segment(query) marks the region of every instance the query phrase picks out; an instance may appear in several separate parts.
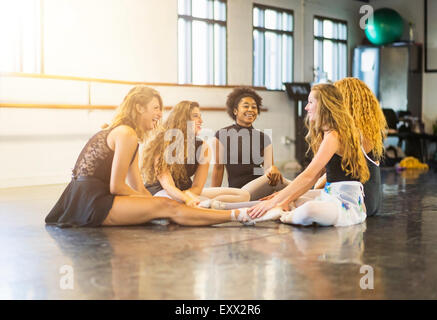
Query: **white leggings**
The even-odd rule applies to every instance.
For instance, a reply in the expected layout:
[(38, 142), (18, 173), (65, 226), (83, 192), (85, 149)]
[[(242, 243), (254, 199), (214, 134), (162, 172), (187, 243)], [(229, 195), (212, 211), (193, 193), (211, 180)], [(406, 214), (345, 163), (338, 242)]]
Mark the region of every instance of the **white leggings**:
[(329, 201), (314, 200), (319, 197), (323, 189), (318, 189), (316, 190), (310, 190), (296, 200), (295, 203), (296, 209), (292, 210), (290, 216), (287, 220), (291, 221), (282, 221), (289, 223), (303, 225), (310, 225), (314, 223), (317, 223), (323, 226), (330, 226), (335, 224), (338, 218), (338, 207), (336, 203)]
[(363, 222), (366, 218), (366, 210), (364, 204), (364, 197), (362, 184), (355, 181), (348, 181), (344, 182), (329, 183), (325, 189), (311, 190), (300, 197), (294, 202), (296, 208), (289, 212), (284, 214), (281, 218), (281, 222), (301, 225), (310, 225), (314, 223), (324, 226), (347, 226), (357, 224)]

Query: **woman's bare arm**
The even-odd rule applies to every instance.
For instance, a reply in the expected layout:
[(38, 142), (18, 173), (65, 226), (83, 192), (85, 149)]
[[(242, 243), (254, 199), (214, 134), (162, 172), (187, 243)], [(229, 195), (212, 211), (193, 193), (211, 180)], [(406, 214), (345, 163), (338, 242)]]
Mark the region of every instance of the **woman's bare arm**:
[(204, 142), (202, 146), (201, 155), (201, 159), (199, 159), (199, 164), (194, 176), (192, 187), (188, 190), (191, 192), (196, 195), (200, 195), (201, 194), (207, 179), (208, 175), (209, 166), (210, 160), (210, 155), (211, 153), (207, 144)]
[(283, 205), (295, 200), (309, 190), (314, 184), (320, 176), (322, 171), (326, 165), (339, 148), (339, 143), (337, 134), (334, 130), (325, 134), (322, 142), (318, 151), (306, 169), (300, 174), (285, 188), (279, 192), (271, 199), (264, 201), (248, 210), (252, 218), (255, 218), (261, 216), (270, 209), (280, 204)]
[(140, 172), (139, 167), (139, 152), (137, 152), (134, 160), (130, 166), (128, 171), (127, 178), (128, 185), (133, 189), (145, 195), (147, 195), (151, 196), (150, 192), (146, 189), (143, 183)]
[[(110, 193), (116, 195), (145, 195), (145, 192), (138, 191), (126, 184), (126, 180), (133, 155), (136, 150), (138, 143), (138, 139), (134, 130), (127, 126), (120, 126), (114, 129), (113, 129), (108, 138), (108, 145), (113, 148), (114, 154), (111, 171), (110, 184)], [(141, 179), (138, 172), (138, 176), (134, 179)], [(138, 162), (136, 164), (138, 167)]]
[(224, 148), (221, 142), (216, 138), (214, 138), (213, 147), (214, 147), (215, 155), (215, 163), (213, 169), (211, 181), (211, 187), (221, 187), (223, 179), (224, 171)]

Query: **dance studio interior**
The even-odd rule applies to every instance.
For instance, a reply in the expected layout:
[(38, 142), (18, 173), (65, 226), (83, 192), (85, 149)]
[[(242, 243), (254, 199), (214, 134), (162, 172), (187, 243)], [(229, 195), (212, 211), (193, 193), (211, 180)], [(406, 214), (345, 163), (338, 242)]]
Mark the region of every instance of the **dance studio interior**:
[[(0, 0), (0, 300), (15, 300), (360, 300), (437, 299), (437, 1), (430, 0)], [(381, 201), (377, 212), (360, 223), (348, 226), (292, 225), (276, 220), (247, 225), (234, 221), (205, 226), (187, 226), (172, 222), (117, 226), (85, 227), (61, 227), (47, 224), (44, 220), (72, 178), (72, 170), (82, 149), (89, 139), (111, 121), (122, 100), (134, 86), (142, 85), (155, 89), (162, 98), (162, 122), (180, 100), (198, 101), (203, 122), (199, 137), (208, 145), (217, 130), (235, 124), (226, 110), (227, 97), (236, 87), (250, 87), (263, 99), (259, 114), (252, 126), (270, 136), (275, 165), (284, 177), (292, 181), (310, 164), (311, 158), (305, 138), (308, 96), (314, 84), (333, 83), (347, 77), (358, 78), (368, 86), (378, 101), (387, 123), (383, 157), (379, 163)], [(210, 187), (213, 166), (211, 162), (205, 187)], [(228, 184), (225, 170), (222, 187)], [(138, 156), (145, 146), (140, 142)]]

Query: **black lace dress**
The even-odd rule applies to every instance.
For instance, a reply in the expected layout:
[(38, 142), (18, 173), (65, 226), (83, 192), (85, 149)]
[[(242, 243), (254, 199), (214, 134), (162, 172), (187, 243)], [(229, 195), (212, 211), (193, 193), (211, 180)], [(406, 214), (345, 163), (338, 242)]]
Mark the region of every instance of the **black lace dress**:
[[(107, 138), (112, 129), (110, 130), (103, 130), (94, 135), (87, 143), (81, 152), (76, 162), (72, 175), (72, 179), (53, 208), (46, 217), (45, 222), (50, 225), (55, 225), (59, 227), (96, 227), (100, 226), (107, 216), (113, 205), (114, 195), (110, 193), (110, 181), (112, 164), (114, 153), (107, 144)], [(139, 146), (137, 148), (131, 161), (131, 164), (134, 159)]]

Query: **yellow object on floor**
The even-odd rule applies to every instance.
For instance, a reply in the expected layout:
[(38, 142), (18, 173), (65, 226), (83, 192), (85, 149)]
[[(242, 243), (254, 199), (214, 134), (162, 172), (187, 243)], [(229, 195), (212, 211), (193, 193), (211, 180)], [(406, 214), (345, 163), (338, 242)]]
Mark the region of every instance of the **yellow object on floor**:
[(406, 157), (400, 162), (399, 166), (408, 169), (425, 169), (425, 170), (429, 169), (428, 165), (424, 163), (421, 163), (417, 158), (413, 157)]

